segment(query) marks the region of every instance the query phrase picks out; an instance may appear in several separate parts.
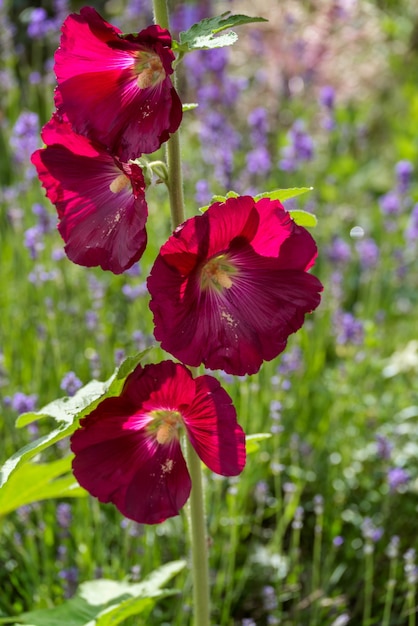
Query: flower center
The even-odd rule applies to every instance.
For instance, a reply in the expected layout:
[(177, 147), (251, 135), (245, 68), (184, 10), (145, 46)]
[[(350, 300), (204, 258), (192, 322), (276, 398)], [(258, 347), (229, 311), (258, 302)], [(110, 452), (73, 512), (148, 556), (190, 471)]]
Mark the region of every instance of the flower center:
[(141, 89), (146, 89), (154, 86), (163, 81), (166, 75), (161, 59), (155, 52), (149, 51), (140, 51), (135, 54), (135, 60), (134, 67), (137, 78), (137, 86)]
[(129, 178), (125, 175), (125, 174), (121, 173), (113, 180), (109, 186), (110, 191), (115, 194), (121, 191), (127, 187), (130, 182)]
[(226, 255), (221, 255), (211, 259), (202, 267), (201, 274), (201, 289), (216, 288), (218, 291), (224, 288), (229, 289), (232, 287), (233, 283), (231, 276), (236, 275), (236, 269), (227, 259)]
[(180, 412), (172, 410), (160, 409), (151, 412), (151, 416), (153, 417), (153, 421), (149, 424), (148, 429), (155, 437), (158, 443), (162, 445), (172, 442), (174, 439), (179, 437), (178, 432), (182, 425), (183, 421)]

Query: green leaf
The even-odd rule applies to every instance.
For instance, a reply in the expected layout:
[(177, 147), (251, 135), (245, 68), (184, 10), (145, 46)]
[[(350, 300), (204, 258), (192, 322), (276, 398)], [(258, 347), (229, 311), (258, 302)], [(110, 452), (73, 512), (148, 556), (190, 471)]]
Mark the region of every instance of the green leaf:
[(313, 187), (303, 187), (301, 188), (278, 189), (269, 192), (265, 192), (257, 195), (254, 199), (257, 201), (263, 198), (268, 198), (272, 200), (279, 200), (282, 202), (291, 198), (296, 197), (303, 194), (313, 190)]
[(317, 227), (317, 219), (315, 215), (306, 211), (300, 210), (290, 210), (289, 213), (292, 218), (295, 222), (297, 224), (304, 227)]
[(0, 517), (9, 513), (22, 506), (41, 500), (59, 497), (82, 497), (87, 495), (86, 491), (80, 487), (71, 472), (71, 466), (72, 454), (63, 459), (43, 464), (30, 462), (19, 466), (0, 490)]
[(271, 433), (259, 433), (255, 434), (246, 436), (246, 451), (247, 455), (256, 452), (259, 448), (259, 442), (268, 439), (272, 436)]
[(166, 584), (185, 567), (186, 561), (173, 561), (160, 567), (139, 583), (132, 583), (101, 579), (82, 583), (75, 597), (54, 608), (26, 612), (17, 617), (0, 618), (0, 623), (18, 622), (32, 626), (56, 626), (62, 624), (66, 626), (115, 626), (125, 620), (128, 616), (140, 614), (152, 608), (157, 599), (178, 593), (178, 590), (165, 590), (160, 588)]
[(17, 427), (22, 427), (38, 419), (45, 417), (51, 417), (59, 424), (47, 434), (27, 444), (11, 456), (0, 469), (0, 490), (20, 465), (29, 461), (40, 452), (73, 433), (76, 429), (81, 418), (89, 413), (103, 400), (108, 397), (117, 395), (121, 392), (125, 379), (135, 368), (148, 350), (133, 357), (128, 357), (106, 382), (92, 381), (80, 389), (74, 396), (57, 399), (36, 412), (26, 413), (19, 416), (16, 423)]
[(240, 25), (259, 22), (266, 22), (266, 19), (259, 17), (251, 17), (243, 15), (231, 15), (230, 12), (226, 12), (219, 16), (204, 19), (194, 25), (186, 31), (180, 32), (180, 42), (173, 41), (173, 49), (179, 52), (187, 52), (191, 50), (208, 49), (222, 47), (232, 45), (238, 38), (235, 32), (231, 31), (222, 35), (218, 34), (225, 30)]
[(184, 103), (186, 104), (182, 104), (182, 111), (184, 112), (198, 108), (199, 105), (196, 103)]

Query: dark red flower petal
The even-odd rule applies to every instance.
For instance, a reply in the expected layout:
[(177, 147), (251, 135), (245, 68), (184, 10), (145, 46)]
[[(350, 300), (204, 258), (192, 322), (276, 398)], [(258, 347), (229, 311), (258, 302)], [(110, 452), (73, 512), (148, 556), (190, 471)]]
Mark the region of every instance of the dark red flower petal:
[(66, 244), (65, 251), (72, 261), (84, 266), (99, 266), (116, 274), (123, 272), (141, 258), (147, 244), (146, 223), (148, 210), (145, 198), (145, 184), (141, 168), (134, 164), (124, 164), (114, 158), (101, 146), (74, 132), (70, 124), (55, 115), (42, 131), (42, 136), (47, 147), (33, 153), (32, 159), (47, 196), (56, 207), (60, 221), (58, 228)]
[(103, 20), (93, 8), (85, 7), (77, 14), (69, 15), (63, 24), (60, 45), (55, 54), (55, 69), (57, 80), (56, 106), (59, 112), (67, 115), (75, 131), (101, 143), (124, 162), (136, 158), (142, 153), (152, 153), (176, 131), (182, 120), (182, 105), (171, 81), (172, 65), (174, 55), (171, 49), (171, 37), (168, 31), (157, 26), (151, 26), (136, 35), (122, 36), (119, 30)]
[(196, 395), (193, 403), (182, 412), (190, 440), (200, 458), (213, 472), (225, 476), (236, 476), (243, 470), (246, 461), (245, 438), (244, 432), (237, 422), (236, 412), (231, 398), (214, 377), (205, 375), (195, 379), (196, 387)]
[(148, 280), (148, 286), (151, 296), (150, 308), (154, 314), (155, 334), (163, 348), (188, 365), (197, 366), (203, 363), (210, 369), (222, 369), (231, 374), (243, 375), (256, 373), (264, 360), (270, 360), (285, 349), (288, 336), (302, 326), (305, 314), (314, 310), (320, 302), (321, 283), (306, 271), (313, 263), (317, 254), (315, 242), (308, 232), (295, 224), (279, 202), (266, 199), (256, 202), (251, 197), (241, 197), (213, 205), (202, 215), (186, 221), (161, 249)]
[(139, 366), (127, 379), (120, 396), (105, 399), (87, 416), (81, 420), (79, 429), (71, 436), (71, 447), (74, 453), (73, 471), (80, 484), (102, 502), (112, 502), (126, 516), (140, 523), (154, 524), (178, 514), (188, 498), (191, 487), (190, 477), (180, 448), (179, 429), (184, 426), (197, 452), (213, 471), (226, 475), (237, 475), (245, 465), (245, 437), (236, 420), (236, 414), (229, 396), (212, 377), (204, 376), (194, 380), (185, 366), (166, 361), (155, 365)]

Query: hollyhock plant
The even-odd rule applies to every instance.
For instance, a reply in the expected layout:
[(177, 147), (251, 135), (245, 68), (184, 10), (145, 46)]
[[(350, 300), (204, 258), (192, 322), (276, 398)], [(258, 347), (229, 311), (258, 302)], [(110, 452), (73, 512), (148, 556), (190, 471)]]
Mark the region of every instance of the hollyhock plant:
[(71, 437), (71, 447), (74, 453), (73, 470), (79, 483), (102, 502), (113, 502), (122, 514), (139, 523), (155, 524), (176, 515), (186, 502), (191, 491), (191, 481), (181, 449), (180, 439), (184, 431), (200, 458), (212, 471), (225, 476), (237, 476), (245, 466), (245, 435), (237, 422), (236, 413), (230, 397), (215, 378), (205, 375), (194, 379), (186, 366), (170, 361), (137, 367), (127, 379), (120, 396), (105, 399), (86, 417), (80, 421), (80, 428)]
[(66, 244), (65, 249), (67, 255), (73, 262), (85, 266), (99, 266), (116, 274), (122, 273), (141, 257), (146, 246), (147, 238), (145, 226), (148, 212), (145, 196), (145, 184), (141, 168), (135, 164), (123, 163), (109, 154), (104, 147), (74, 132), (69, 122), (55, 114), (42, 130), (42, 137), (47, 147), (36, 151), (31, 157), (47, 196), (56, 207), (59, 219), (58, 229)]
[(125, 162), (142, 154), (155, 152), (177, 129), (182, 119), (182, 104), (171, 82), (172, 64), (175, 57), (171, 49), (172, 40), (168, 31), (154, 24), (136, 34), (123, 35), (119, 29), (109, 24), (92, 7), (83, 7), (79, 14), (70, 14), (63, 24), (60, 45), (55, 54), (55, 71), (58, 84), (55, 101), (58, 111), (65, 113), (76, 131), (102, 143)]
[(316, 245), (310, 234), (302, 227), (296, 225), (279, 201), (264, 198), (257, 201), (247, 195), (212, 204), (203, 215), (192, 218), (182, 224), (162, 247), (148, 279), (148, 287), (151, 297), (150, 308), (154, 314), (155, 336), (161, 343), (162, 347), (187, 365), (197, 366), (203, 363), (210, 369), (221, 369), (230, 374), (240, 375), (257, 373), (264, 359), (268, 362), (284, 350), (288, 337), (303, 325), (305, 314), (314, 310), (319, 305), (322, 286), (318, 279), (306, 271), (313, 266), (317, 253)]

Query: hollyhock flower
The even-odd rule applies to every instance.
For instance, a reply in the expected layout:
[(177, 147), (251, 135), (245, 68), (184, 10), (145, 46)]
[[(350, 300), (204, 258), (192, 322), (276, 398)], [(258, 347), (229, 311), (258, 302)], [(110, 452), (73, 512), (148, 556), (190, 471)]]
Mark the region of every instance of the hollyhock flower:
[(192, 218), (183, 223), (163, 246), (155, 262), (148, 280), (148, 288), (152, 298), (149, 306), (154, 314), (155, 336), (163, 348), (188, 365), (197, 366), (203, 363), (210, 369), (221, 369), (232, 375), (256, 374), (264, 360), (270, 361), (285, 349), (288, 335), (298, 330), (304, 322), (304, 315), (317, 307), (320, 301), (321, 282), (306, 272), (313, 264), (317, 254), (315, 242), (308, 232), (294, 223), (279, 201), (266, 198), (256, 201), (251, 196), (243, 196), (212, 205), (203, 215)]
[(58, 86), (56, 92), (56, 106), (59, 111), (66, 113), (76, 132), (101, 142), (124, 161), (137, 158), (141, 153), (152, 153), (176, 131), (182, 119), (182, 105), (171, 81), (172, 63), (175, 57), (171, 49), (171, 37), (168, 31), (156, 25), (150, 26), (137, 34), (122, 35), (121, 31), (108, 23), (91, 7), (83, 7), (79, 14), (70, 14), (63, 24), (60, 45), (55, 54), (55, 70)]
[(120, 396), (105, 399), (86, 417), (80, 421), (81, 428), (74, 433), (71, 439), (71, 447), (74, 453), (73, 471), (80, 484), (102, 502), (113, 502), (123, 515), (139, 523), (155, 524), (176, 515), (188, 499), (191, 488), (191, 481), (180, 445), (181, 433), (185, 431), (200, 458), (212, 471), (225, 476), (239, 475), (245, 464), (245, 436), (237, 422), (235, 410), (230, 397), (215, 378), (205, 375), (194, 379), (186, 367), (170, 361), (138, 367), (127, 379)]
[(56, 207), (59, 219), (58, 229), (66, 244), (65, 250), (70, 260), (84, 266), (99, 266), (116, 274), (122, 273), (140, 258), (146, 246), (147, 238), (145, 227), (147, 216), (147, 205), (145, 199), (145, 184), (141, 168), (137, 165), (124, 163), (113, 157), (99, 144), (89, 141), (86, 137), (76, 134), (69, 123), (55, 114), (42, 131), (42, 138), (48, 146), (33, 153), (32, 159), (47, 196)]

